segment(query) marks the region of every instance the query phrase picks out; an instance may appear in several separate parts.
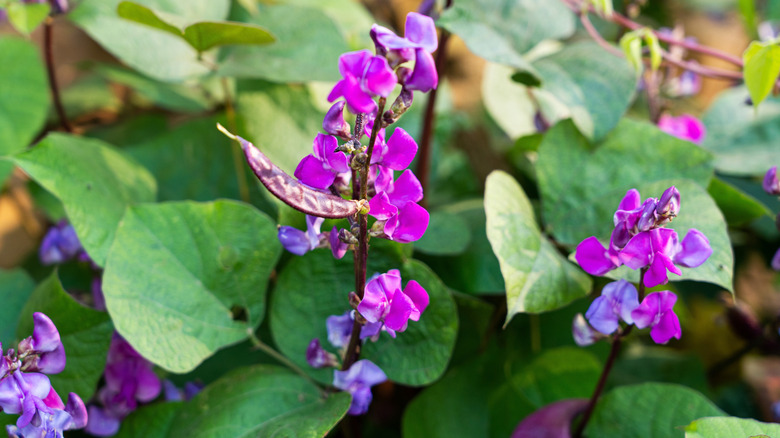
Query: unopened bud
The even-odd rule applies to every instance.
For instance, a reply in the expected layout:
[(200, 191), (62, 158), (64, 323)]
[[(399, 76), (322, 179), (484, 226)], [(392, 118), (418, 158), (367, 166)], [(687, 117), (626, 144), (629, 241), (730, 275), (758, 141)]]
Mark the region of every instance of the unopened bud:
[(358, 243), (358, 239), (354, 236), (355, 235), (346, 229), (340, 229), (338, 233), (338, 237), (340, 241), (349, 244), (356, 244)]
[(656, 206), (655, 210), (656, 214), (660, 217), (663, 222), (666, 222), (677, 216), (680, 208), (680, 194), (675, 186), (671, 186), (663, 193)]
[(396, 122), (411, 106), (413, 101), (413, 92), (403, 87), (400, 93), (393, 103), (390, 109), (383, 114), (383, 121), (386, 126)]
[(768, 194), (775, 195), (780, 195), (780, 182), (777, 175), (777, 166), (774, 166), (769, 169), (765, 175), (763, 182), (763, 188)]
[(656, 210), (657, 201), (653, 198), (647, 198), (642, 207), (642, 212), (640, 217), (637, 223), (637, 227), (639, 232), (647, 231), (654, 227), (657, 221)]
[(572, 331), (575, 342), (578, 346), (584, 347), (592, 344), (605, 336), (591, 327), (582, 314), (578, 313), (575, 317), (572, 324)]
[(348, 297), (350, 305), (353, 309), (357, 309), (357, 308), (361, 301), (361, 298), (353, 291), (351, 292), (350, 292)]
[(538, 133), (544, 133), (549, 129), (550, 125), (544, 116), (541, 111), (536, 111), (533, 121), (534, 121), (534, 125)]
[(323, 129), (329, 134), (341, 137), (345, 139), (351, 139), (350, 126), (344, 119), (343, 112), (346, 102), (343, 100), (339, 100), (328, 110), (322, 124)]

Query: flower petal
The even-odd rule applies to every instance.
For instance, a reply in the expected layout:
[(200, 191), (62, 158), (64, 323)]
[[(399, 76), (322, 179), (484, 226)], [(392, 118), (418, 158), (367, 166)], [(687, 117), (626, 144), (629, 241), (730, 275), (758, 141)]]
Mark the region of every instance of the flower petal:
[(385, 229), (386, 234), (390, 228), (389, 236), (391, 240), (403, 243), (407, 243), (419, 240), (426, 231), (429, 223), (430, 217), (428, 212), (422, 207), (415, 203), (410, 202), (400, 208), (397, 215), (388, 220)]
[(323, 162), (313, 155), (308, 155), (301, 160), (294, 172), (294, 176), (307, 185), (314, 188), (322, 189), (326, 189), (332, 185), (335, 179), (335, 175), (330, 169), (326, 168)]
[(415, 203), (420, 201), (423, 197), (423, 192), (422, 185), (412, 171), (407, 169), (396, 179), (392, 185), (392, 189), (388, 194), (391, 203), (399, 207), (400, 207), (409, 202)]
[(697, 267), (704, 263), (709, 258), (712, 253), (712, 249), (706, 235), (695, 229), (690, 229), (678, 247), (677, 252), (674, 257), (674, 262), (685, 267)]
[(418, 46), (428, 52), (432, 52), (436, 50), (438, 46), (438, 38), (435, 25), (432, 18), (416, 12), (411, 12), (406, 16), (405, 29), (405, 38)]
[(393, 133), (387, 141), (387, 151), (382, 158), (382, 165), (394, 170), (404, 170), (410, 165), (418, 150), (418, 146), (412, 136), (405, 131), (401, 127), (395, 129)]
[(414, 90), (426, 92), (437, 87), (438, 83), (438, 76), (434, 59), (431, 54), (423, 49), (415, 49), (415, 65), (411, 76), (406, 80), (405, 87), (410, 90)]
[(414, 280), (410, 280), (407, 284), (403, 291), (403, 293), (409, 297), (415, 306), (409, 318), (414, 321), (419, 321), (420, 316), (426, 309), (429, 303), (429, 296), (427, 292), (419, 283)]
[(636, 235), (628, 242), (619, 255), (620, 261), (624, 264), (635, 270), (646, 266), (652, 262), (652, 256), (651, 237), (649, 232), (641, 232)]
[(592, 275), (601, 276), (618, 267), (619, 265), (613, 261), (608, 252), (594, 235), (582, 241), (576, 248), (575, 258), (578, 264), (588, 273)]

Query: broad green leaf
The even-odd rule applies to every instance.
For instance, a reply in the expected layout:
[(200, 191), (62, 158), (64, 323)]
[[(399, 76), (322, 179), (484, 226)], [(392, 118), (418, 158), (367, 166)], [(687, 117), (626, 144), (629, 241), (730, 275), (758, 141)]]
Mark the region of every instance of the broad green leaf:
[(11, 37), (1, 37), (0, 45), (0, 82), (5, 85), (0, 88), (0, 156), (9, 155), (22, 150), (31, 142), (44, 123), (48, 111), (49, 99), (48, 83), (43, 65), (37, 49), (31, 42)]
[(67, 356), (66, 368), (62, 373), (49, 376), (53, 386), (64, 399), (71, 392), (75, 392), (84, 400), (91, 398), (104, 371), (108, 351), (114, 329), (108, 314), (85, 307), (73, 299), (63, 288), (55, 271), (35, 289), (20, 314), (17, 334), (18, 340), (33, 335), (33, 312), (41, 312), (47, 315), (57, 327)]
[(3, 304), (0, 308), (0, 343), (8, 348), (16, 338), (17, 326), (21, 315), (21, 311), (35, 287), (34, 283), (27, 273), (19, 268), (11, 270), (0, 270), (0, 300)]
[(623, 60), (609, 54), (595, 42), (582, 42), (566, 45), (563, 50), (533, 63), (543, 81), (542, 88), (550, 93), (569, 108), (574, 123), (585, 136), (593, 140), (599, 140), (615, 127), (633, 99), (637, 81), (637, 77)]
[[(624, 119), (603, 141), (593, 144), (578, 132), (571, 122), (562, 122), (548, 131), (540, 147), (536, 169), (540, 188), (545, 229), (553, 234), (558, 242), (571, 246), (592, 235), (607, 239), (613, 228), (612, 217), (619, 202), (629, 189), (655, 181), (677, 178), (689, 179), (703, 187), (707, 187), (712, 174), (711, 154), (695, 145), (668, 135), (649, 123)], [(645, 197), (658, 197), (663, 192), (653, 193), (640, 193)], [(681, 193), (683, 197), (681, 215), (685, 214), (686, 193)]]
[(671, 383), (683, 385), (706, 394), (711, 391), (707, 378), (706, 370), (701, 358), (694, 353), (687, 353), (670, 349), (660, 345), (656, 346), (646, 346), (632, 345), (632, 352), (623, 356), (615, 364), (609, 378), (610, 385), (614, 387), (651, 382)]
[(202, 112), (208, 110), (212, 105), (206, 98), (201, 90), (182, 84), (176, 84), (164, 83), (148, 77), (127, 68), (111, 64), (99, 64), (94, 69), (96, 73), (113, 82), (128, 86), (143, 97), (164, 108), (180, 112)]
[(710, 417), (706, 418), (701, 418), (692, 422), (684, 428), (685, 432), (685, 438), (725, 438), (744, 437), (759, 438), (775, 436), (780, 436), (780, 424), (774, 423), (763, 423), (753, 419), (730, 417)]
[(353, 0), (285, 0), (284, 4), (313, 7), (321, 10), (331, 17), (346, 37), (351, 49), (355, 50), (372, 47), (373, 43), (370, 38), (369, 33), (365, 30), (370, 29), (375, 20), (363, 3)]
[[(354, 288), (354, 270), (351, 257), (336, 261), (328, 251), (318, 250), (293, 259), (279, 273), (270, 304), (270, 326), (273, 337), (281, 352), (321, 382), (330, 384), (333, 376), (331, 370), (314, 370), (305, 361), (305, 350), (312, 339), (319, 338), (325, 348), (334, 350), (327, 342), (326, 317), (333, 315), (342, 315), (349, 309), (348, 295)], [(430, 304), (417, 322), (410, 321), (407, 330), (399, 333), (395, 340), (383, 333), (376, 343), (367, 340), (361, 357), (375, 362), (387, 375), (390, 380), (406, 385), (421, 386), (437, 380), (444, 372), (453, 350), (458, 326), (456, 306), (446, 287), (427, 266), (414, 260), (401, 263), (374, 250), (369, 255), (368, 276), (400, 268), (404, 287), (410, 279), (419, 282), (430, 296)]]
[(638, 385), (617, 387), (605, 395), (596, 406), (593, 416), (585, 431), (586, 436), (605, 438), (619, 438), (684, 437), (682, 428), (697, 418), (724, 415), (722, 411), (700, 393), (683, 386), (657, 383), (646, 383)]
[(107, 260), (103, 283), (106, 305), (119, 333), (143, 356), (163, 368), (179, 373), (190, 371), (220, 348), (241, 341), (261, 323), (265, 310), (265, 295), (268, 279), (280, 252), (275, 226), (268, 217), (248, 205), (231, 201), (217, 201), (210, 203), (178, 202), (134, 206), (128, 209), (119, 226)]
[(245, 14), (236, 18), (269, 30), (276, 38), (276, 43), (263, 47), (238, 46), (225, 48), (219, 64), (219, 73), (224, 76), (244, 78), (260, 78), (276, 82), (335, 81), (340, 78), (338, 71), (338, 60), (340, 55), (348, 50), (344, 37), (331, 18), (318, 9), (291, 5), (258, 4), (259, 14), (251, 16)]
[(438, 20), (438, 24), (463, 39), (471, 51), (489, 61), (507, 65), (533, 73), (535, 69), (522, 56), (542, 40), (566, 38), (575, 32), (574, 14), (561, 2), (539, 2), (531, 0), (475, 0), (467, 2), (455, 2), (452, 7), (446, 10)]
[(744, 65), (743, 72), (746, 86), (750, 94), (754, 107), (758, 107), (761, 102), (769, 95), (776, 83), (780, 74), (780, 46), (774, 41), (763, 43), (753, 41), (743, 54), (743, 59)]
[(178, 27), (166, 21), (157, 13), (151, 9), (129, 1), (123, 1), (118, 7), (117, 12), (120, 17), (170, 33), (184, 39), (189, 44), (199, 53), (221, 45), (250, 44), (266, 44), (274, 41), (273, 36), (266, 30), (258, 26), (235, 22), (221, 22), (207, 21), (194, 23), (183, 28)]
[(541, 233), (536, 222), (533, 208), (521, 187), (510, 175), (500, 171), (495, 171), (487, 177), (485, 193), (485, 208), (487, 220), (487, 236), (499, 261), (506, 286), (507, 308), (506, 324), (516, 314), (521, 312), (536, 313), (553, 310), (587, 294), (591, 286), (590, 278), (578, 268), (567, 261)]
[(85, 249), (96, 264), (103, 266), (117, 226), (127, 206), (140, 202), (154, 201), (157, 184), (148, 171), (109, 145), (100, 141), (56, 133), (51, 133), (33, 149), (13, 157), (14, 162), (26, 172), (38, 183), (62, 202), (68, 217)]
[(163, 403), (155, 403), (141, 407), (122, 420), (120, 430), (115, 436), (117, 438), (134, 438), (138, 437), (153, 438), (167, 438), (171, 431), (171, 426), (174, 419), (177, 414), (184, 406), (184, 402), (165, 402)]
[(325, 395), (318, 387), (299, 376), (277, 366), (260, 365), (233, 371), (208, 387), (189, 402), (184, 404), (172, 422), (169, 437), (178, 438), (288, 437), (310, 438), (323, 437), (343, 418), (351, 403), (350, 395), (343, 392)]
[(262, 81), (238, 81), (237, 114), (244, 119), (247, 139), (251, 141), (278, 166), (291, 176), (302, 158), (312, 153), (313, 141), (321, 127), (324, 114), (314, 107), (309, 91), (304, 87), (297, 85), (288, 85), (274, 84)]
[(471, 233), (467, 223), (459, 216), (452, 213), (440, 211), (435, 211), (431, 213), (428, 229), (421, 239), (414, 243), (414, 249), (427, 254), (436, 255), (456, 255), (464, 252), (470, 243)]
[(766, 215), (772, 215), (771, 210), (765, 205), (751, 196), (722, 180), (717, 178), (713, 178), (710, 183), (707, 190), (717, 204), (729, 225), (737, 226), (745, 224)]
[(777, 138), (780, 138), (780, 99), (771, 97), (767, 98), (757, 110), (746, 103), (747, 91), (744, 85), (727, 90), (720, 94), (704, 116), (703, 121), (708, 132), (701, 146), (715, 153), (715, 167), (720, 172), (733, 175), (752, 176), (762, 176), (773, 163), (780, 163), (780, 150), (777, 146)]
[[(117, 8), (121, 0), (84, 0), (69, 14), (69, 18), (112, 54), (132, 68), (146, 75), (165, 81), (181, 81), (189, 78), (203, 76), (211, 70), (197, 59), (197, 51), (181, 38), (172, 34), (121, 18), (117, 13)], [(136, 3), (164, 14), (169, 22), (173, 16), (177, 19), (176, 25), (180, 27), (197, 22), (224, 20), (229, 13), (230, 0), (191, 0), (184, 2), (169, 0), (138, 0)]]
[(13, 2), (7, 5), (6, 11), (8, 15), (8, 19), (15, 29), (21, 33), (29, 36), (43, 21), (48, 15), (50, 11), (50, 5), (47, 3), (32, 3), (30, 4), (18, 2)]

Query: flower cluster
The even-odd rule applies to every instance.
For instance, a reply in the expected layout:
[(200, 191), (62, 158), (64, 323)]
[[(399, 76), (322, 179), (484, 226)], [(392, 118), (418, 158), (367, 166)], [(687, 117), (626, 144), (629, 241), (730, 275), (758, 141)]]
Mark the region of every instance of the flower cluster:
[(133, 349), (131, 345), (120, 336), (115, 333), (110, 346), (104, 375), (105, 385), (97, 392), (97, 399), (101, 406), (95, 405), (89, 405), (89, 416), (90, 420), (85, 430), (94, 436), (111, 436), (117, 433), (122, 420), (137, 408), (140, 403), (150, 402), (160, 394), (162, 386), (161, 381), (153, 371), (153, 365)]
[(577, 247), (575, 258), (584, 270), (593, 275), (601, 276), (623, 264), (634, 270), (647, 267), (647, 272), (644, 276), (644, 285), (649, 288), (668, 282), (667, 270), (678, 275), (682, 275), (677, 265), (685, 267), (697, 267), (706, 261), (712, 252), (708, 239), (698, 230), (690, 229), (684, 239), (680, 242), (676, 231), (662, 227), (676, 216), (680, 207), (680, 195), (677, 189), (673, 186), (664, 191), (660, 199), (648, 198), (643, 202), (638, 191), (634, 188), (628, 191), (620, 203), (613, 217), (614, 227), (608, 248), (604, 247), (594, 235), (584, 240)]
[(87, 411), (81, 398), (76, 393), (70, 393), (66, 405), (52, 386), (46, 374), (57, 374), (64, 370), (66, 361), (65, 351), (56, 327), (49, 317), (37, 311), (33, 316), (34, 324), (33, 335), (21, 341), (15, 350), (10, 348), (0, 359), (0, 409), (7, 414), (21, 414), (15, 425), (6, 426), (9, 437), (14, 438), (37, 437), (62, 437), (64, 430), (83, 428), (87, 422)]
[[(762, 184), (763, 188), (768, 194), (777, 196), (780, 195), (780, 181), (777, 174), (777, 166), (772, 166), (766, 173)], [(778, 249), (771, 260), (771, 266), (775, 271), (780, 271), (780, 249)], [(780, 215), (778, 215), (775, 222), (779, 231), (780, 229)]]
[(285, 249), (294, 254), (299, 255), (303, 255), (309, 251), (318, 248), (330, 248), (334, 257), (340, 259), (345, 255), (348, 248), (348, 244), (340, 240), (338, 228), (335, 225), (330, 232), (324, 233), (320, 231), (325, 218), (320, 218), (308, 215), (306, 217), (307, 230), (305, 232), (290, 226), (280, 226), (278, 229), (278, 238)]

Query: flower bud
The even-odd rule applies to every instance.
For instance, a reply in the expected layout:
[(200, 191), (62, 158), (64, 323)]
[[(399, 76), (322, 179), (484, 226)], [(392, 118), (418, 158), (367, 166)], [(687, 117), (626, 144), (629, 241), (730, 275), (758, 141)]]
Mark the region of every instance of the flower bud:
[(772, 269), (777, 270), (775, 271), (780, 271), (780, 249), (778, 249), (778, 250), (775, 254), (772, 259), (771, 264)]
[(653, 198), (647, 198), (642, 207), (642, 212), (638, 221), (637, 222), (637, 227), (639, 232), (648, 231), (656, 225), (657, 220), (656, 211), (657, 201)]
[(398, 96), (392, 105), (390, 110), (386, 111), (383, 115), (383, 121), (386, 126), (396, 122), (400, 117), (403, 114), (411, 107), (413, 100), (413, 91), (403, 88)]
[(671, 186), (663, 193), (656, 206), (655, 212), (660, 218), (662, 222), (666, 222), (677, 216), (680, 206), (680, 195), (675, 186)]
[(545, 118), (541, 111), (536, 111), (533, 121), (534, 121), (534, 125), (538, 133), (544, 133), (549, 129), (550, 125), (548, 121)]
[(780, 195), (780, 182), (777, 175), (777, 166), (774, 166), (769, 169), (765, 175), (763, 182), (763, 188), (768, 194), (775, 195)]
[(339, 367), (338, 361), (335, 355), (323, 349), (318, 338), (312, 340), (307, 348), (306, 355), (306, 359), (310, 366), (314, 368), (335, 367)]
[(346, 139), (351, 139), (350, 126), (344, 119), (343, 112), (346, 102), (343, 100), (339, 100), (329, 109), (323, 121), (322, 129), (329, 134), (337, 136)]
[(572, 331), (575, 342), (578, 346), (584, 347), (592, 344), (604, 336), (604, 335), (592, 328), (581, 313), (578, 313), (575, 317), (572, 324)]

